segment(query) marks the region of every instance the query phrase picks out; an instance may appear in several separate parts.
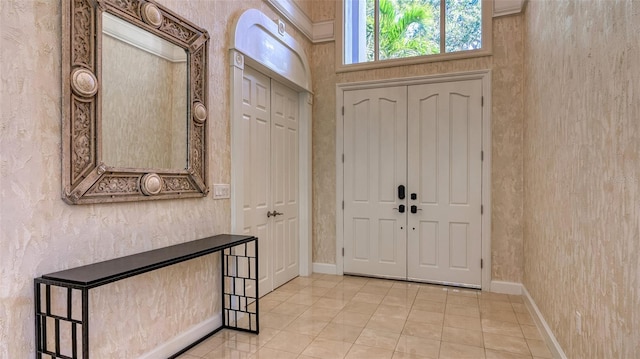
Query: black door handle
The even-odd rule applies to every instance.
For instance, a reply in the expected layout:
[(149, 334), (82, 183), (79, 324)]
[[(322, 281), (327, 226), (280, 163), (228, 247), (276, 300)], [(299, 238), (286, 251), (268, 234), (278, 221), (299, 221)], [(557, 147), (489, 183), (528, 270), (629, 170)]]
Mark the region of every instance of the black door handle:
[(399, 185), (398, 188), (398, 198), (401, 199), (405, 199), (405, 186), (403, 185)]
[(267, 214), (267, 216), (268, 218), (272, 216), (274, 217), (279, 215), (283, 215), (283, 213), (278, 212), (275, 210), (272, 212), (268, 211)]
[(399, 205), (398, 208), (392, 208), (398, 210), (400, 214), (401, 213), (404, 213), (405, 211), (405, 205)]
[(416, 205), (412, 205), (410, 209), (411, 213), (415, 214), (415, 212), (416, 214), (418, 210), (422, 210), (423, 209), (418, 209)]

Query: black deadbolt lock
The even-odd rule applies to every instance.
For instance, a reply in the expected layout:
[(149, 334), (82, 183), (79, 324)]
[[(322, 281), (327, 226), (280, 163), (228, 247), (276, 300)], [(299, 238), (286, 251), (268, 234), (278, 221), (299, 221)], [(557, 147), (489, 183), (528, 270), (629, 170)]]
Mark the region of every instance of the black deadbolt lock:
[(398, 198), (401, 199), (405, 199), (405, 187), (404, 185), (400, 185), (399, 187), (398, 185)]

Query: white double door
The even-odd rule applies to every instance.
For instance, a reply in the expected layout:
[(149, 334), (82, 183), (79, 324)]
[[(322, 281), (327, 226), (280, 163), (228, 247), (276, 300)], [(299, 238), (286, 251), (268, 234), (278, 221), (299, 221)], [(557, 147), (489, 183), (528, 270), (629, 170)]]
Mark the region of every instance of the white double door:
[(298, 146), (299, 104), (298, 93), (249, 67), (245, 67), (242, 92), (243, 104), (243, 180), (243, 202), (244, 234), (253, 235), (259, 238), (259, 295), (263, 296), (283, 284), (299, 275), (299, 198), (298, 165), (299, 157)]
[(440, 83), (344, 91), (344, 272), (358, 274), (477, 287), (481, 286), (481, 263), (482, 93), (481, 79)]

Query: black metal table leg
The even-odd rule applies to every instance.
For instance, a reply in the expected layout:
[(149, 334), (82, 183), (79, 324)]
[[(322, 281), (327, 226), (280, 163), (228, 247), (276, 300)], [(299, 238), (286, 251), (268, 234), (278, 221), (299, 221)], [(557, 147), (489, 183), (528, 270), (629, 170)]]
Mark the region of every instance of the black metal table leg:
[[(222, 304), (223, 326), (227, 328), (255, 333), (259, 333), (258, 302), (259, 291), (258, 284), (258, 263), (257, 259), (258, 247), (257, 238), (255, 240), (222, 250), (222, 294), (223, 292)], [(239, 319), (248, 321), (240, 324)]]
[(89, 292), (87, 288), (83, 288), (82, 291), (82, 347), (83, 359), (89, 359)]
[(35, 317), (35, 321), (36, 355), (36, 359), (42, 359), (42, 344), (41, 327), (42, 329), (41, 322), (41, 305), (40, 300), (41, 298), (40, 283), (37, 278), (34, 282), (34, 295)]

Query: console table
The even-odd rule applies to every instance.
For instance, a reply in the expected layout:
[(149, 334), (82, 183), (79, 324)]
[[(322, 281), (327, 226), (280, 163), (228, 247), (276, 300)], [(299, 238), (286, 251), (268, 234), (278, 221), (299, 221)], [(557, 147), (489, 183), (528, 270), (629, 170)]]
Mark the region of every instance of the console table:
[[(223, 234), (101, 262), (44, 275), (34, 280), (35, 298), (35, 316), (36, 358), (89, 359), (89, 290), (107, 284), (209, 254), (221, 251), (222, 263), (222, 325), (171, 357), (175, 358), (223, 328), (227, 328), (259, 334), (258, 285), (258, 238), (251, 236), (233, 235)], [(65, 304), (64, 314), (52, 313), (52, 286), (58, 295), (54, 300), (60, 300)], [(61, 335), (70, 339), (70, 348), (61, 346)], [(72, 306), (74, 302), (81, 303), (80, 311)], [(62, 334), (62, 329), (68, 332)], [(62, 298), (58, 298), (62, 292)]]

